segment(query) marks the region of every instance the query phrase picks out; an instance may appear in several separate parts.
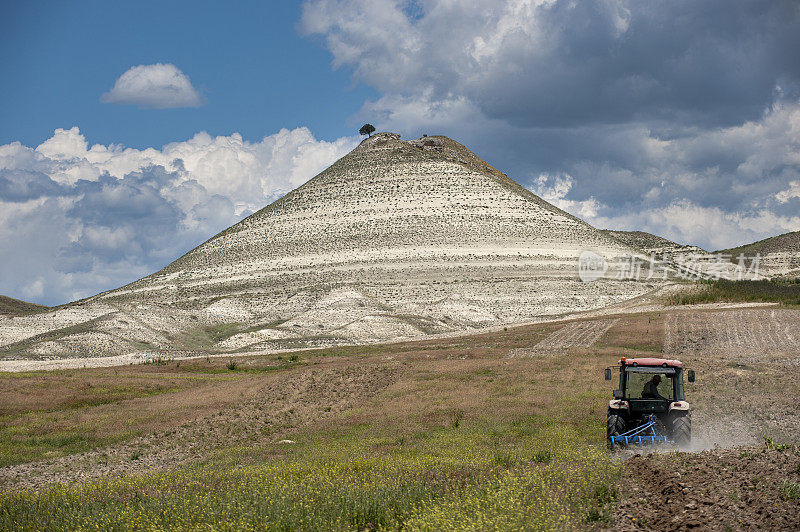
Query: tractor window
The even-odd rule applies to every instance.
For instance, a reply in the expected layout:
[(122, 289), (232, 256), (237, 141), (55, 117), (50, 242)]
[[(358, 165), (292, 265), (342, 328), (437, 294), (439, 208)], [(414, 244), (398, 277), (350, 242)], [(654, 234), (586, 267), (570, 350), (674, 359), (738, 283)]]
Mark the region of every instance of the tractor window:
[[(627, 371), (625, 396), (630, 399), (655, 399), (662, 398), (670, 400), (674, 400), (674, 383), (675, 373), (669, 373), (643, 372)], [(653, 380), (656, 375), (660, 378), (660, 382), (655, 388), (656, 395), (650, 394), (653, 390), (649, 383)]]

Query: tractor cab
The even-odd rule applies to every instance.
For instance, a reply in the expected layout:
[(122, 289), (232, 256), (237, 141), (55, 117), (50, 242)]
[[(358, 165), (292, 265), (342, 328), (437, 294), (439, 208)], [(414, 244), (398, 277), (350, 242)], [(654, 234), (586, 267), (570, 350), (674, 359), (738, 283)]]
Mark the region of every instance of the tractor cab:
[[(672, 441), (681, 444), (688, 443), (690, 436), (690, 417), (689, 405), (684, 398), (684, 370), (682, 362), (676, 360), (649, 358), (641, 358), (627, 359), (623, 357), (619, 363), (619, 387), (613, 393), (613, 399), (609, 404), (608, 427), (609, 444), (613, 447), (616, 441), (628, 442), (621, 436), (627, 433), (638, 433), (637, 429), (646, 425), (649, 432), (661, 434), (665, 443)], [(686, 374), (688, 382), (695, 382), (694, 370), (687, 370)], [(605, 379), (611, 381), (613, 373), (612, 368), (606, 368)]]

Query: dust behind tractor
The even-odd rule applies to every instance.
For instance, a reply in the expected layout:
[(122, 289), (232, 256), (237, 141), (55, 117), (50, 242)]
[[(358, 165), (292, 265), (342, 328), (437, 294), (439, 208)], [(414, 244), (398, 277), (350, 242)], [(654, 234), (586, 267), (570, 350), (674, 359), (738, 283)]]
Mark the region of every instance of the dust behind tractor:
[[(690, 407), (684, 396), (683, 363), (677, 360), (650, 358), (639, 358), (627, 359), (623, 357), (616, 368), (605, 369), (605, 380), (612, 380), (614, 369), (619, 372), (619, 388), (613, 392), (613, 398), (609, 403), (607, 422), (607, 441), (609, 449), (626, 448), (634, 446), (676, 445), (680, 447), (687, 447), (691, 440), (691, 414)], [(686, 370), (688, 383), (694, 382), (695, 374), (693, 370)]]

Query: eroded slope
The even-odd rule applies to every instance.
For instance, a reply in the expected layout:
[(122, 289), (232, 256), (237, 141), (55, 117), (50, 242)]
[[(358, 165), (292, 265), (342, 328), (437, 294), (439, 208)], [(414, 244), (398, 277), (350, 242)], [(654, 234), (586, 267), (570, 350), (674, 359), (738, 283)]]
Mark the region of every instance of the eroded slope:
[[(101, 294), (81, 303), (88, 317), (76, 331), (73, 321), (60, 326), (57, 337), (38, 336), (52, 330), (42, 322), (23, 333), (15, 323), (0, 323), (5, 330), (4, 352), (27, 356), (106, 355), (145, 349), (287, 349), (406, 338), (516, 322), (600, 307), (640, 295), (656, 285), (624, 279), (604, 279), (590, 284), (579, 281), (576, 262), (581, 251), (593, 250), (614, 265), (633, 254), (634, 250), (542, 200), (450, 138), (433, 136), (405, 143), (396, 134), (382, 133), (365, 140), (358, 148), (294, 191), (214, 237), (156, 273), (120, 289)], [(69, 307), (54, 314), (53, 321), (72, 311)], [(221, 333), (213, 327), (230, 325)]]

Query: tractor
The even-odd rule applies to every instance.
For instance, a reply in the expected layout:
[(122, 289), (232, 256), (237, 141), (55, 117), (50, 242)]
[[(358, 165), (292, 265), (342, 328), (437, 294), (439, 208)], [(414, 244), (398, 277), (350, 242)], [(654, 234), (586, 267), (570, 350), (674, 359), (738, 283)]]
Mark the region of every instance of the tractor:
[[(645, 446), (664, 444), (674, 444), (680, 447), (687, 447), (691, 440), (691, 413), (689, 403), (684, 399), (683, 363), (677, 360), (650, 358), (637, 358), (627, 359), (622, 356), (617, 367), (619, 374), (619, 388), (613, 392), (613, 398), (609, 403), (607, 419), (607, 446), (613, 450), (619, 447), (628, 448), (632, 445)], [(695, 381), (695, 371), (686, 370), (687, 380), (691, 383)], [(605, 380), (612, 380), (612, 367), (605, 368)]]

